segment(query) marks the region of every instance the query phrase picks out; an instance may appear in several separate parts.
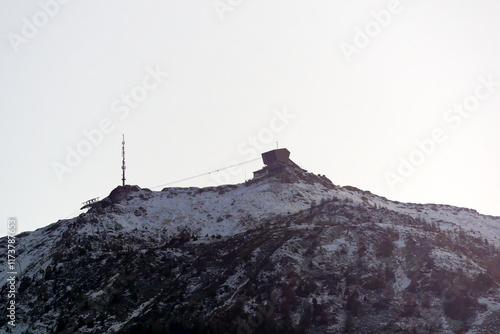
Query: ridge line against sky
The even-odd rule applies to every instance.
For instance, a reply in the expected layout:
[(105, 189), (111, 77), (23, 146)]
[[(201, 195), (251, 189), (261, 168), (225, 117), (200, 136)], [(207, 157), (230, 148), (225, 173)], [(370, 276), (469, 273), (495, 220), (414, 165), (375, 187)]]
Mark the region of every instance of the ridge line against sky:
[[(347, 3), (343, 1), (189, 1), (151, 1), (146, 4), (133, 1), (94, 1), (46, 0), (21, 2), (9, 0), (0, 3), (0, 80), (2, 117), (0, 145), (3, 156), (0, 207), (0, 235), (6, 235), (8, 217), (17, 217), (20, 232), (45, 226), (67, 216), (89, 198), (103, 197), (121, 183), (121, 135), (126, 135), (127, 183), (145, 187), (168, 182), (258, 158), (262, 152), (275, 148), (277, 142), (291, 151), (291, 159), (310, 172), (324, 174), (336, 185), (350, 185), (399, 202), (438, 203), (474, 209), (483, 214), (500, 216), (498, 201), (500, 158), (499, 153), (500, 57), (500, 3), (494, 0), (468, 1), (393, 0)], [(182, 183), (177, 186), (203, 186), (242, 182), (263, 166), (259, 160), (249, 164)]]

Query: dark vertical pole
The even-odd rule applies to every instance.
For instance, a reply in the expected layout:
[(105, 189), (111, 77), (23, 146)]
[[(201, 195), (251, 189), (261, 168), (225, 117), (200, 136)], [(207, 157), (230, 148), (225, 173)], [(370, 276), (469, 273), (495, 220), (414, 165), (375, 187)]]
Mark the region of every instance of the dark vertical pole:
[(125, 144), (124, 135), (123, 133), (122, 150), (122, 155), (123, 159), (122, 164), (122, 185), (125, 186), (125, 168), (126, 170), (125, 161), (125, 148), (124, 150)]

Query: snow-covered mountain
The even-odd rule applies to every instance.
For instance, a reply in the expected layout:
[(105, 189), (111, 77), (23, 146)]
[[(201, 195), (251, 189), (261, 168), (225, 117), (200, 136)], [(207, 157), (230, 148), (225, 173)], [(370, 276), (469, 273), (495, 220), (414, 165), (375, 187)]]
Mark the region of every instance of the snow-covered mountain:
[[(474, 210), (434, 204), (422, 205), (395, 202), (356, 188), (336, 186), (324, 176), (311, 174), (293, 165), (272, 170), (244, 184), (205, 188), (168, 188), (155, 192), (135, 186), (119, 187), (78, 217), (59, 221), (44, 228), (17, 235), (16, 264), (18, 268), (15, 327), (8, 324), (9, 318), (1, 317), (0, 327), (13, 333), (495, 333), (500, 332), (500, 217), (481, 215)], [(0, 275), (0, 297), (5, 299), (9, 290), (8, 274), (5, 269)], [(7, 239), (1, 238), (0, 248), (7, 255)], [(5, 268), (8, 260), (4, 257), (0, 265)]]

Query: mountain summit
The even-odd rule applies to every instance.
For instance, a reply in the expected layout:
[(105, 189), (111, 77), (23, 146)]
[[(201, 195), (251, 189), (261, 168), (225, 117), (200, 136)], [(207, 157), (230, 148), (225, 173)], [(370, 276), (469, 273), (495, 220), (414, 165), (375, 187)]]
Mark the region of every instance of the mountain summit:
[[(266, 152), (263, 156), (266, 166), (244, 184), (202, 188), (167, 188), (157, 192), (130, 185), (117, 187), (105, 198), (92, 204), (87, 212), (73, 219), (62, 220), (38, 230), (17, 235), (16, 261), (20, 272), (15, 283), (17, 308), (15, 326), (8, 325), (9, 317), (0, 317), (0, 327), (13, 333), (500, 333), (500, 217), (484, 216), (473, 210), (443, 205), (398, 203), (356, 188), (335, 186), (327, 177), (306, 172), (291, 161), (286, 149)], [(1, 275), (1, 295), (4, 299), (10, 289), (9, 276), (5, 270)], [(7, 238), (2, 238), (0, 248), (7, 254)], [(1, 265), (7, 268), (7, 260), (3, 257)]]

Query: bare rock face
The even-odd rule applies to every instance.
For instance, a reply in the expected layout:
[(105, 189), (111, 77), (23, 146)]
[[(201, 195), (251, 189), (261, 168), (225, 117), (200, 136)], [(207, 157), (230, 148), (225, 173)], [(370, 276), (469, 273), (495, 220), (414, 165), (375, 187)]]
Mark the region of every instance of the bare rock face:
[[(16, 333), (493, 333), (500, 332), (500, 217), (483, 216), (472, 210), (440, 205), (399, 204), (353, 187), (338, 187), (326, 178), (295, 169), (289, 169), (246, 184), (207, 188), (167, 188), (155, 193), (135, 186), (117, 187), (108, 197), (97, 203), (85, 214), (18, 236), (19, 250), (18, 259), (22, 270), (18, 283), (18, 310), (16, 327), (8, 327), (6, 317), (0, 318), (0, 326)], [(7, 294), (6, 274), (2, 272), (0, 292), (3, 297)], [(6, 239), (2, 238), (0, 246), (6, 254)]]

